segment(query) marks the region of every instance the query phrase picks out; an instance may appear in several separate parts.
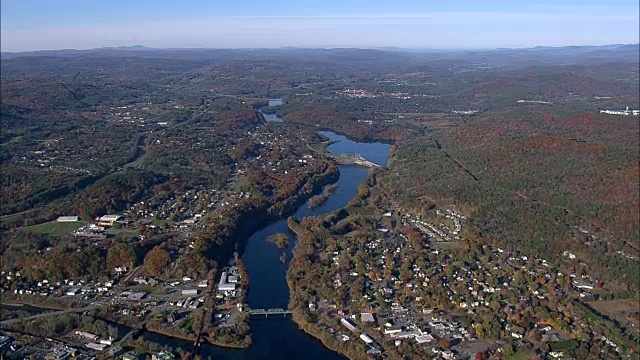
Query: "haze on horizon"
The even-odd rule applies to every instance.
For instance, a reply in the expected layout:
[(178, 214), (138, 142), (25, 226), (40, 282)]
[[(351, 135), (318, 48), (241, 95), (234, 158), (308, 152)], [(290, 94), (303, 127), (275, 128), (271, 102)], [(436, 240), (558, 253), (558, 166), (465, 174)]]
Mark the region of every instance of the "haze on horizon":
[(460, 48), (475, 49), (482, 48), (622, 44), (639, 43), (640, 7), (637, 0), (613, 0), (606, 3), (592, 0), (568, 0), (559, 5), (554, 0), (545, 0), (515, 4), (511, 1), (493, 0), (482, 2), (466, 0), (440, 4), (428, 4), (415, 0), (400, 0), (390, 3), (381, 0), (355, 1), (326, 0), (319, 4), (307, 5), (294, 1), (269, 2), (250, 0), (236, 3), (197, 1), (180, 2), (157, 0), (93, 2), (78, 0), (43, 1), (31, 0), (9, 0), (1, 2), (1, 51), (25, 51), (68, 48), (79, 49), (134, 45), (161, 48), (253, 48), (304, 47), (383, 47), (447, 49)]

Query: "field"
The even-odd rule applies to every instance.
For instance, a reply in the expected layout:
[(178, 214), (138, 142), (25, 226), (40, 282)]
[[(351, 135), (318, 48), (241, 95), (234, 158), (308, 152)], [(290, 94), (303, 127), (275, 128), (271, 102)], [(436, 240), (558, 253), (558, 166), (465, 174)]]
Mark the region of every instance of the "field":
[(323, 154), (325, 154), (327, 150), (327, 147), (334, 143), (334, 141), (322, 141), (324, 142), (313, 143), (309, 145), (311, 149), (318, 153)]
[[(633, 299), (625, 299), (621, 300), (599, 301), (590, 302), (588, 304), (600, 312), (624, 324), (628, 324), (638, 332), (640, 329), (640, 321), (637, 315), (640, 311), (640, 303)], [(636, 314), (632, 321), (628, 316), (633, 314)]]
[(36, 234), (46, 234), (57, 237), (63, 236), (69, 234), (75, 230), (86, 224), (86, 222), (80, 221), (76, 222), (50, 222), (26, 227), (22, 230)]
[(529, 359), (529, 358), (526, 353), (520, 352), (516, 352), (516, 353), (508, 357), (507, 359), (512, 360), (525, 360)]
[(133, 238), (137, 236), (139, 234), (135, 231), (127, 230), (113, 229), (113, 228), (105, 231), (105, 234), (117, 236), (120, 235), (127, 238)]
[(436, 241), (438, 242), (433, 242), (433, 244), (437, 249), (445, 251), (451, 251), (456, 249), (458, 244), (454, 241)]

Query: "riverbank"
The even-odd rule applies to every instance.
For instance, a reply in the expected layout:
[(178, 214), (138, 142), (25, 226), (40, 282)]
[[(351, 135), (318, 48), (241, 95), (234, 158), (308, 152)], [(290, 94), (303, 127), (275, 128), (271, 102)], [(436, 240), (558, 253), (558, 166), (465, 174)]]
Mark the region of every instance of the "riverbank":
[(320, 341), (326, 347), (346, 357), (350, 360), (368, 360), (372, 359), (365, 352), (363, 347), (361, 349), (350, 347), (342, 341), (338, 340), (325, 330), (317, 326), (317, 322), (313, 323), (309, 321), (309, 315), (303, 310), (304, 306), (301, 304), (297, 305), (292, 303), (291, 307), (294, 309), (292, 315), (292, 320), (298, 327), (302, 331)]
[[(306, 268), (309, 262), (319, 261), (308, 259), (305, 255), (312, 245), (304, 241), (305, 232), (305, 224), (302, 217), (290, 217), (287, 221), (287, 228), (295, 234), (296, 240), (292, 261), (287, 273), (287, 284), (289, 291), (289, 305), (293, 312), (292, 320), (300, 330), (322, 342), (324, 346), (352, 360), (370, 359), (364, 344), (354, 333), (347, 333), (350, 339), (346, 341), (339, 339), (338, 333), (343, 330), (338, 317), (330, 310), (326, 308), (320, 309), (318, 302), (319, 294), (308, 294), (310, 289), (297, 280), (295, 273), (298, 266)], [(334, 142), (326, 150), (326, 152), (343, 154), (347, 156), (361, 156), (365, 160), (374, 164), (382, 166), (387, 164), (390, 152), (391, 145), (367, 144), (357, 143), (344, 136), (328, 133), (327, 138)], [(327, 209), (324, 214), (344, 208), (357, 194), (357, 190), (339, 206)], [(358, 189), (365, 180), (366, 176), (357, 185)], [(341, 217), (337, 215), (335, 221), (339, 221)], [(317, 216), (322, 214), (312, 214)], [(320, 224), (316, 226), (324, 226)]]
[(294, 322), (298, 325), (301, 330), (319, 340), (323, 343), (324, 346), (345, 356), (351, 360), (359, 360), (370, 359), (367, 357), (361, 357), (357, 355), (353, 354), (345, 349), (346, 348), (340, 346), (340, 342), (334, 338), (333, 338), (325, 331), (319, 328), (313, 324), (305, 321), (303, 317), (294, 315), (292, 318)]
[(311, 197), (307, 200), (307, 207), (311, 210), (319, 206), (325, 202), (328, 198), (337, 188), (337, 184), (333, 183), (333, 184), (326, 185), (323, 189), (321, 194), (315, 195)]
[[(252, 234), (271, 223), (286, 218), (291, 215), (310, 198), (316, 194), (320, 193), (325, 186), (336, 182), (340, 175), (338, 167), (332, 166), (323, 173), (318, 175), (314, 175), (305, 183), (294, 189), (291, 195), (286, 203), (281, 202), (267, 205), (258, 208), (253, 211), (242, 214), (239, 223), (244, 224), (240, 226), (240, 231), (236, 234), (235, 239), (240, 239), (237, 243), (237, 253), (243, 254), (247, 241)], [(272, 209), (279, 208), (279, 211), (274, 213)]]
[[(158, 326), (154, 325), (145, 327), (145, 332), (149, 332), (164, 336), (171, 338), (187, 341), (194, 342), (197, 336), (194, 334), (185, 334), (179, 333), (172, 331), (167, 331), (167, 327), (162, 325)], [(238, 349), (243, 349), (248, 348), (251, 344), (251, 340), (240, 342), (230, 342), (218, 340), (209, 336), (204, 336), (204, 340), (209, 344), (216, 346), (225, 348)], [(140, 335), (144, 337), (144, 332)]]

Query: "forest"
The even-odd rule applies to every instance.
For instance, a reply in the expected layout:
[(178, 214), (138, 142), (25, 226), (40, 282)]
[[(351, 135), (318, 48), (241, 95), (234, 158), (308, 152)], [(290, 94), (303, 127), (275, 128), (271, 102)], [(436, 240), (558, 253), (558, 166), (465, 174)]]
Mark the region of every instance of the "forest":
[[(430, 203), (450, 203), (468, 211), (472, 216), (476, 230), (500, 245), (555, 257), (567, 249), (574, 251), (600, 275), (609, 279), (613, 288), (638, 290), (639, 280), (636, 261), (615, 254), (619, 251), (638, 252), (636, 240), (639, 236), (638, 183), (638, 145), (639, 127), (637, 119), (630, 119), (532, 107), (489, 114), (454, 128), (399, 144), (391, 167), (380, 175), (378, 186), (385, 193), (392, 194), (407, 207), (418, 208)], [(399, 188), (405, 189), (401, 194), (395, 191)]]

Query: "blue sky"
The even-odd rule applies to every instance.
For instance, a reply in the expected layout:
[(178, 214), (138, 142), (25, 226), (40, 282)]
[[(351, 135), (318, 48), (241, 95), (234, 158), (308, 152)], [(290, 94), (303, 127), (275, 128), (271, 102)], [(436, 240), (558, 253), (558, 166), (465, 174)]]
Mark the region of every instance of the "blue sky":
[(569, 0), (505, 1), (501, 0), (447, 1), (431, 4), (425, 0), (354, 0), (295, 1), (215, 0), (203, 1), (123, 0), (1, 0), (1, 37), (0, 48), (4, 51), (20, 51), (71, 48), (83, 49), (107, 46), (140, 45), (152, 47), (181, 47), (230, 48), (295, 46), (300, 47), (396, 47), (445, 49), (450, 48), (481, 48), (616, 44), (639, 42), (639, 0)]

